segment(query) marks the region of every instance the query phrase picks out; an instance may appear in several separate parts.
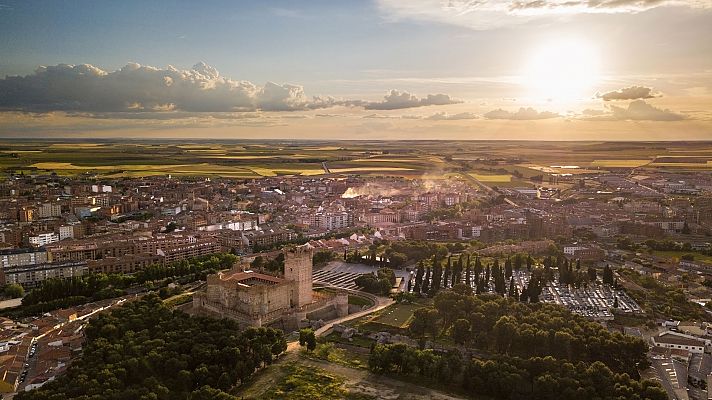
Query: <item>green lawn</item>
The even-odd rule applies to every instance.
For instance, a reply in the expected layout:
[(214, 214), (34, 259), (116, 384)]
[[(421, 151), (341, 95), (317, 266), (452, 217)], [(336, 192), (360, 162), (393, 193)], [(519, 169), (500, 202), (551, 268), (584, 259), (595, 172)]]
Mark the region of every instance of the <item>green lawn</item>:
[(413, 315), (413, 313), (416, 309), (421, 308), (421, 306), (412, 304), (394, 304), (381, 311), (372, 321), (378, 323), (391, 326), (397, 328), (405, 328), (408, 324)]

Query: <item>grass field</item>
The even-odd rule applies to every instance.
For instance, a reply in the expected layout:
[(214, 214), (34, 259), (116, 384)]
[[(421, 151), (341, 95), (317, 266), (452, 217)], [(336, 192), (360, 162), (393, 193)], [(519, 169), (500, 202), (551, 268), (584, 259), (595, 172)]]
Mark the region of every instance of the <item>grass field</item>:
[(374, 322), (398, 328), (405, 328), (409, 323), (415, 310), (422, 307), (422, 306), (411, 304), (395, 304), (386, 308), (378, 315), (371, 320)]

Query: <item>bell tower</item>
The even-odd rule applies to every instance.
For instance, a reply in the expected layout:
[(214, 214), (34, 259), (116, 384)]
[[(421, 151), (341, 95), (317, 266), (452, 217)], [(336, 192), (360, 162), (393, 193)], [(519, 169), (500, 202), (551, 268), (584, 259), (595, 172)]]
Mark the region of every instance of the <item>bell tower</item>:
[(295, 288), (296, 293), (291, 292), (291, 304), (297, 308), (312, 302), (312, 278), (313, 256), (313, 248), (308, 245), (292, 246), (284, 249), (285, 263), (284, 275), (285, 279), (296, 282)]

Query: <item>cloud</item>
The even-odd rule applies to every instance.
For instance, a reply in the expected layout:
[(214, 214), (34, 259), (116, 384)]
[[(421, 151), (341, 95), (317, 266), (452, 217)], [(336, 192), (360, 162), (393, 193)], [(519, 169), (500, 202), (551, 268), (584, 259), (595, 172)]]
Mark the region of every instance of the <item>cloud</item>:
[(73, 65), (63, 64), (39, 67), (34, 73), (24, 76), (9, 76), (0, 80), (0, 108), (8, 110), (31, 111), (129, 112), (161, 112), (174, 111), (197, 112), (227, 112), (263, 110), (268, 111), (290, 111), (323, 108), (341, 104), (350, 105), (359, 103), (340, 101), (331, 97), (306, 97), (302, 86), (269, 82), (261, 87), (247, 81), (239, 81), (224, 77), (213, 67), (201, 62), (187, 70), (180, 70), (173, 67), (159, 68), (129, 63), (117, 71), (108, 72), (89, 64)]
[(371, 110), (392, 110), (433, 105), (455, 104), (460, 102), (445, 94), (432, 94), (419, 98), (407, 92), (393, 90), (379, 102), (369, 102), (362, 100), (343, 100), (328, 96), (306, 96), (303, 87), (298, 85), (268, 82), (262, 87), (247, 81), (239, 81), (222, 76), (216, 68), (200, 62), (188, 70), (180, 70), (172, 66), (160, 68), (131, 63), (115, 71), (108, 72), (90, 64), (43, 66), (27, 76), (10, 76), (0, 79), (0, 110), (40, 112), (61, 111), (84, 113), (177, 113), (224, 113), (266, 111), (299, 111), (321, 109), (337, 106), (362, 107)]
[(512, 112), (501, 109), (496, 109), (484, 114), (485, 119), (495, 119), (518, 120), (537, 120), (555, 118), (559, 117), (560, 115), (556, 113), (547, 111), (542, 111), (540, 112), (530, 107), (526, 108), (521, 107), (517, 112)]
[(652, 93), (652, 88), (640, 86), (631, 86), (621, 89), (601, 94), (597, 94), (597, 96), (605, 101), (624, 100), (649, 99), (649, 98), (660, 97), (660, 95)]
[(443, 94), (430, 94), (423, 98), (419, 98), (412, 94), (404, 91), (392, 90), (384, 97), (384, 100), (379, 102), (371, 102), (364, 104), (364, 108), (370, 110), (392, 110), (418, 107), (436, 105), (444, 105), (461, 103), (462, 101), (451, 98), (449, 95)]
[(543, 17), (578, 14), (625, 13), (636, 13), (660, 7), (673, 6), (680, 6), (694, 8), (711, 8), (712, 4), (709, 0), (525, 0), (521, 1), (503, 0), (407, 0), (378, 0), (377, 4), (387, 20), (396, 21), (405, 19), (437, 22), (463, 26), (475, 29), (486, 29), (519, 24)]
[(585, 109), (582, 111), (582, 115), (589, 117), (596, 116), (606, 115), (606, 111), (604, 110), (590, 109)]
[(426, 119), (431, 120), (461, 120), (476, 119), (479, 117), (475, 114), (470, 112), (465, 112), (454, 114), (448, 114), (444, 112), (439, 112), (426, 118)]
[(704, 1), (661, 0), (555, 0), (533, 0), (531, 1), (514, 1), (510, 2), (509, 10), (512, 12), (535, 12), (539, 13), (544, 12), (559, 13), (563, 12), (580, 13), (616, 13), (625, 12), (632, 13), (639, 12), (663, 6), (686, 5), (693, 7), (702, 7), (706, 5)]
[(678, 121), (686, 119), (684, 115), (665, 109), (658, 108), (652, 105), (647, 103), (643, 100), (634, 100), (626, 107), (622, 107), (611, 105), (608, 112), (602, 112), (595, 110), (585, 110), (584, 114), (587, 120), (622, 121), (628, 120), (637, 121)]
[(399, 118), (396, 116), (388, 115), (372, 113), (373, 114), (369, 114), (362, 116), (362, 118), (367, 119), (394, 119)]

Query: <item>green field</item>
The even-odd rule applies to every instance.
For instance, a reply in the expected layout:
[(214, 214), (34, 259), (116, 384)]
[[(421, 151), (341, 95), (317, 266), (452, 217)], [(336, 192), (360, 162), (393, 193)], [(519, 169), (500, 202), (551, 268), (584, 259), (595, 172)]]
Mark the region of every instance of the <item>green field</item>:
[(405, 328), (409, 323), (415, 310), (423, 306), (413, 304), (394, 304), (381, 311), (372, 321), (378, 323), (391, 326), (397, 328)]
[(659, 257), (661, 257), (675, 260), (679, 262), (682, 256), (686, 254), (690, 254), (694, 256), (694, 261), (699, 261), (707, 263), (712, 265), (712, 256), (705, 255), (697, 253), (692, 252), (678, 251), (653, 251), (653, 254)]

